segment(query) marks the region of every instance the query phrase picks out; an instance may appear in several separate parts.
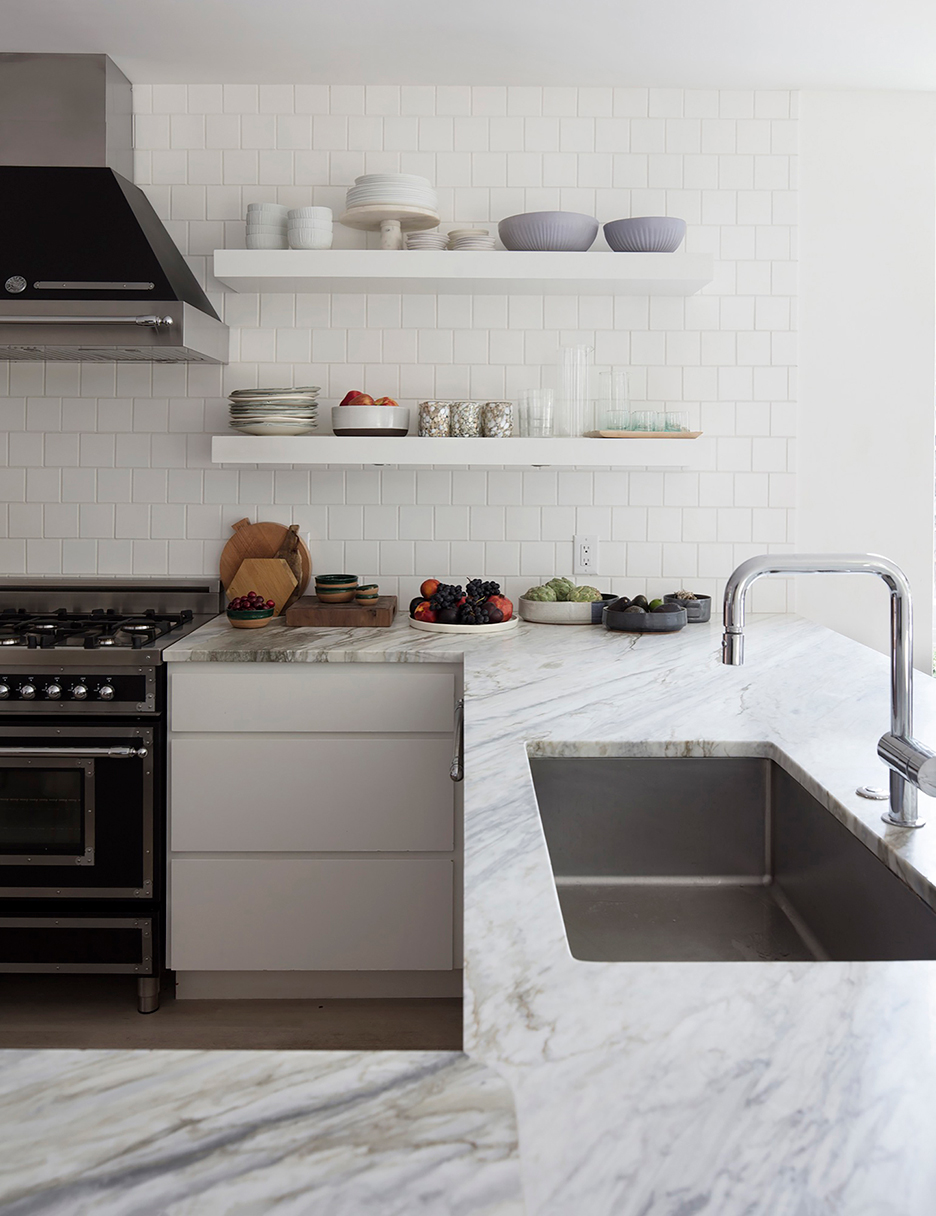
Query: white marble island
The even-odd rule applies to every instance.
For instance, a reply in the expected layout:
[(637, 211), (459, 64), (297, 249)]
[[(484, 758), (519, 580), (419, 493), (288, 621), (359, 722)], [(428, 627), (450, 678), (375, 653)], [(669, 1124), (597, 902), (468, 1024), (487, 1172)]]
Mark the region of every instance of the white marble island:
[[(936, 1208), (936, 1111), (930, 1097), (936, 1078), (936, 962), (590, 963), (571, 958), (530, 777), (528, 754), (764, 755), (777, 761), (920, 892), (931, 896), (936, 870), (936, 822), (916, 833), (885, 827), (879, 805), (856, 798), (856, 786), (884, 782), (874, 746), (888, 722), (888, 672), (885, 658), (800, 618), (773, 616), (750, 620), (745, 667), (729, 668), (719, 663), (719, 626), (692, 626), (668, 637), (609, 634), (597, 627), (521, 626), (515, 633), (487, 639), (419, 634), (400, 620), (389, 630), (329, 631), (267, 629), (244, 635), (219, 618), (167, 652), (170, 662), (464, 663), (466, 698), (465, 940), (466, 974), (465, 1049), (508, 1079), (516, 1103), (526, 1207), (531, 1216), (827, 1216), (929, 1216)], [(916, 734), (936, 742), (936, 685), (918, 679)]]

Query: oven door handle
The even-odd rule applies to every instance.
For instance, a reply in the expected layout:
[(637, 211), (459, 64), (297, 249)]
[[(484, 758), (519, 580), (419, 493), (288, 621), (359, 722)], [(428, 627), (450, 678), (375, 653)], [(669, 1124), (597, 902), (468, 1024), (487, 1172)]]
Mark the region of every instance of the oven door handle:
[(0, 757), (13, 757), (17, 758), (34, 757), (96, 758), (145, 758), (148, 754), (148, 749), (144, 747), (136, 748), (130, 747), (72, 748), (0, 747)]

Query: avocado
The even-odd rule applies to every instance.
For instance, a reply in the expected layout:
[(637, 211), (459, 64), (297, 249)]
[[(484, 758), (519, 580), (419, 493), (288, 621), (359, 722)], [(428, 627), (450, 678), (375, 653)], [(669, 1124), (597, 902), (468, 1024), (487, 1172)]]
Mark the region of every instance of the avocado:
[(634, 597), (631, 603), (645, 609), (649, 606), (647, 598), (641, 594)]
[(666, 613), (677, 612), (681, 610), (681, 605), (674, 603), (658, 603), (656, 607), (652, 607), (651, 611), (655, 613)]
[(636, 603), (632, 603), (630, 606), (624, 609), (624, 613), (641, 614), (646, 614), (646, 609)]

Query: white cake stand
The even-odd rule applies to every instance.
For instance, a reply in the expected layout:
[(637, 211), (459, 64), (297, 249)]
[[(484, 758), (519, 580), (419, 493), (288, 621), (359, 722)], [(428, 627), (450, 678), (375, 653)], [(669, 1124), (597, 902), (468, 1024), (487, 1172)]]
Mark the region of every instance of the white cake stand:
[(431, 210), (418, 207), (373, 204), (348, 208), (340, 218), (340, 223), (354, 229), (381, 232), (381, 249), (398, 250), (404, 248), (403, 231), (421, 231), (438, 227), (440, 220), (439, 214)]

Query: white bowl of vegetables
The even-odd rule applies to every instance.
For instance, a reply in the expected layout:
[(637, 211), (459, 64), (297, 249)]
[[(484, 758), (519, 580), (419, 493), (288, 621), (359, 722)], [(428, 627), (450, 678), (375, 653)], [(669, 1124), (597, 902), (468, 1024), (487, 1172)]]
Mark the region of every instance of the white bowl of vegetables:
[(546, 583), (529, 589), (519, 600), (519, 613), (524, 620), (536, 623), (559, 625), (600, 624), (603, 605), (616, 597), (610, 594), (603, 594), (590, 585), (577, 586), (572, 580), (559, 576)]

